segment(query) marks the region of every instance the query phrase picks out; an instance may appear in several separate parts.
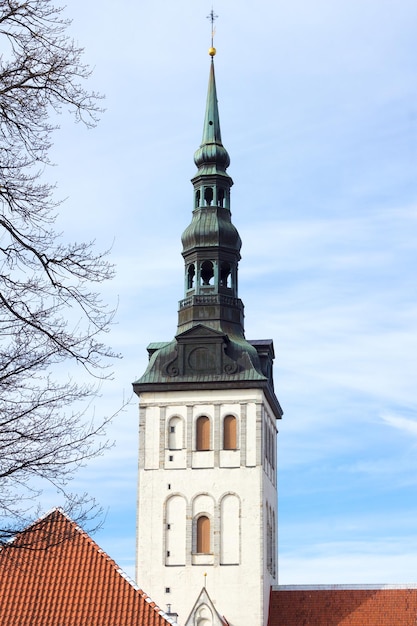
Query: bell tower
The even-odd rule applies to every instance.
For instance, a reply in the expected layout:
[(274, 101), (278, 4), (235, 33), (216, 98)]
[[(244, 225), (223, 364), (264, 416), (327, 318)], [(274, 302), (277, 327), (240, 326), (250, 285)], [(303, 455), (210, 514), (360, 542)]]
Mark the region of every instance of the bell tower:
[(238, 295), (238, 264), (240, 260), (241, 239), (231, 220), (230, 193), (233, 182), (227, 171), (230, 160), (221, 138), (214, 66), (215, 50), (212, 45), (207, 99), (202, 142), (194, 156), (197, 171), (193, 178), (193, 208), (191, 222), (182, 235), (184, 266), (184, 297), (179, 303), (177, 334), (173, 340), (148, 345), (149, 362), (146, 372), (132, 387), (140, 399), (138, 516), (137, 533), (137, 578), (150, 595), (171, 606), (181, 626), (225, 624), (263, 626), (267, 624), (270, 586), (277, 584), (276, 541), (277, 507), (276, 455), (276, 420), (281, 418), (282, 411), (274, 391), (272, 368), (274, 353), (272, 340), (246, 341), (244, 333), (244, 306)]

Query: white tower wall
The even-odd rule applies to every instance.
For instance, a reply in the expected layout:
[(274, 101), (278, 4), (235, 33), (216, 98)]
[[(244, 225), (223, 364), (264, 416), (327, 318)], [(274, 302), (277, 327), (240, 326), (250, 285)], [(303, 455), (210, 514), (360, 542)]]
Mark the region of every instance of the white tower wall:
[[(217, 611), (233, 626), (265, 626), (267, 622), (270, 586), (277, 583), (276, 544), (277, 499), (275, 458), (276, 442), (275, 417), (261, 389), (227, 389), (199, 391), (166, 391), (141, 393), (137, 553), (137, 578), (150, 596), (168, 604), (179, 614), (179, 624), (184, 624), (201, 590), (205, 586)], [(210, 419), (210, 450), (196, 451), (196, 421), (202, 414)], [(210, 549), (203, 553), (198, 552), (196, 542), (197, 520), (202, 514), (210, 520)], [(236, 449), (223, 450), (223, 420), (228, 414), (237, 418)]]

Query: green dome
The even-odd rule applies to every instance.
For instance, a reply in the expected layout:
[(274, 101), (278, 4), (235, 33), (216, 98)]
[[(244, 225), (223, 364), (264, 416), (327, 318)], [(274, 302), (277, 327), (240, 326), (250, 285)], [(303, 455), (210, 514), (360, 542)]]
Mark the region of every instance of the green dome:
[(194, 211), (192, 220), (190, 224), (184, 231), (182, 235), (183, 252), (186, 252), (193, 248), (210, 247), (222, 247), (239, 253), (242, 245), (241, 239), (237, 230), (231, 222), (229, 209), (213, 206), (211, 207), (205, 207), (199, 210)]
[[(215, 170), (225, 171), (230, 164), (230, 158), (228, 152), (221, 143), (203, 143), (194, 155), (194, 161), (199, 170), (203, 166), (208, 165), (215, 166)], [(211, 174), (216, 172), (210, 171)]]

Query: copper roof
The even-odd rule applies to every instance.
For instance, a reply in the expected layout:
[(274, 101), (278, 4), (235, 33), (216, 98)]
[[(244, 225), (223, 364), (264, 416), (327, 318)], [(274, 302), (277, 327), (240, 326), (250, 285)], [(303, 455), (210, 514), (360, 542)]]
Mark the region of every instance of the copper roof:
[(82, 530), (59, 510), (54, 511), (19, 534), (11, 544), (0, 550), (0, 625), (5, 626), (165, 626), (173, 621), (164, 617), (160, 609), (132, 582), (123, 574), (117, 564)]
[(415, 626), (417, 615), (417, 588), (346, 588), (273, 590), (271, 594), (270, 610), (268, 626)]

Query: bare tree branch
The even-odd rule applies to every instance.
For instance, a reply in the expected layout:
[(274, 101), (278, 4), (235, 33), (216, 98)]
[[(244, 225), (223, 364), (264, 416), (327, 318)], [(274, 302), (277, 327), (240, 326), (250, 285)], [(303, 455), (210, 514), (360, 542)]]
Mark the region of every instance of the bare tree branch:
[[(77, 468), (106, 448), (107, 442), (103, 439), (107, 418), (92, 421), (88, 419), (89, 408), (72, 408), (90, 400), (97, 392), (96, 379), (109, 377), (108, 364), (114, 354), (99, 338), (108, 331), (114, 314), (100, 299), (96, 286), (113, 277), (113, 268), (107, 261), (107, 253), (94, 252), (94, 242), (67, 244), (54, 228), (59, 202), (54, 197), (54, 186), (44, 180), (55, 123), (50, 120), (55, 114), (68, 111), (88, 127), (95, 126), (100, 110), (100, 96), (84, 87), (91, 71), (82, 61), (82, 51), (67, 35), (69, 23), (51, 0), (0, 0), (0, 220), (0, 546), (26, 522), (46, 480), (67, 496), (67, 506), (80, 505), (79, 497), (67, 493), (67, 485)], [(80, 364), (88, 376), (83, 385), (61, 375), (62, 365), (67, 361)]]

